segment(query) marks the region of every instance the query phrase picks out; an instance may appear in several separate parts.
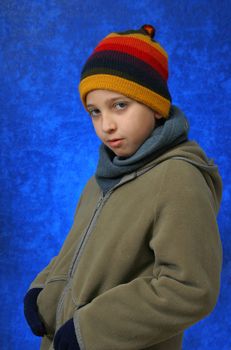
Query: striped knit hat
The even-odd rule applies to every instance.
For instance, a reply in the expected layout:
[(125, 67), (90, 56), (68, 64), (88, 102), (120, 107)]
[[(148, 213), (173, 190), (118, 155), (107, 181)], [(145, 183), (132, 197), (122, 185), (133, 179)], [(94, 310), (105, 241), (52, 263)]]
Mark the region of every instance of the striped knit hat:
[(112, 33), (105, 37), (97, 46), (84, 65), (81, 75), (81, 80), (79, 86), (80, 96), (83, 104), (86, 109), (86, 95), (91, 91), (97, 89), (104, 89), (118, 92), (148, 106), (166, 118), (168, 117), (171, 103), (171, 97), (167, 86), (168, 72), (168, 56), (165, 50), (154, 40), (155, 30), (153, 26), (147, 24), (142, 26), (139, 30), (131, 30), (124, 32)]

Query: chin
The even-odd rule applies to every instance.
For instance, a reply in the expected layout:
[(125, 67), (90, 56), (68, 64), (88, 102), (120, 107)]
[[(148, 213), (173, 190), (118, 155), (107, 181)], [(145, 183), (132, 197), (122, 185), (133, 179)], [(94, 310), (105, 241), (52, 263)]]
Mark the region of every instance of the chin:
[(121, 149), (117, 148), (119, 149), (114, 149), (110, 148), (113, 153), (117, 156), (123, 158), (127, 158), (131, 156), (136, 152), (138, 148), (135, 148), (135, 150), (129, 150), (131, 151), (127, 150), (127, 151), (122, 149), (121, 147)]
[(127, 158), (133, 155), (135, 152), (125, 153), (127, 152), (114, 152), (116, 156), (120, 157), (121, 158)]

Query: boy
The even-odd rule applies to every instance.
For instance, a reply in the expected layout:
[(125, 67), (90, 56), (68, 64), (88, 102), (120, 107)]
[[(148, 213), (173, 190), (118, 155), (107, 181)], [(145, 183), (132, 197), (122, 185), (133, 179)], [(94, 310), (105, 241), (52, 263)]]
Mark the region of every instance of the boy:
[(150, 25), (144, 25), (138, 30), (110, 34), (100, 42), (84, 66), (79, 87), (81, 99), (91, 117), (95, 131), (101, 141), (99, 161), (95, 175), (88, 181), (79, 201), (73, 226), (60, 252), (34, 280), (24, 300), (26, 318), (34, 334), (42, 336), (41, 349), (102, 350), (178, 350), (182, 348), (182, 339), (184, 330), (210, 313), (215, 305), (219, 292), (222, 251), (216, 219), (220, 204), (222, 185), (217, 167), (207, 157), (197, 143), (188, 140), (188, 123), (182, 112), (171, 104), (171, 98), (167, 85), (168, 71), (166, 51), (154, 40), (155, 29)]

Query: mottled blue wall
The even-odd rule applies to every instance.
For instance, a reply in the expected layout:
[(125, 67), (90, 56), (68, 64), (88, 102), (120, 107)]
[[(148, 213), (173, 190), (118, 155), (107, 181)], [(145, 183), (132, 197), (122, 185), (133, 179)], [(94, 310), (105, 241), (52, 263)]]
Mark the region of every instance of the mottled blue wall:
[(191, 124), (190, 138), (196, 139), (219, 165), (224, 184), (224, 193), (219, 222), (224, 249), (224, 259), (221, 294), (216, 308), (210, 316), (186, 332), (184, 350), (231, 349), (231, 294), (230, 290), (231, 256), (231, 237), (230, 199), (231, 193), (230, 166), (231, 158), (230, 122), (231, 64), (230, 59), (231, 45), (230, 0), (144, 0), (140, 1), (76, 0), (0, 0), (0, 70), (1, 84), (0, 88), (1, 160), (0, 166), (1, 200), (0, 294), (0, 349), (39, 349), (39, 339), (32, 336), (23, 318), (22, 300), (25, 291), (37, 272), (45, 266), (58, 251), (71, 225), (75, 206), (85, 182), (95, 169), (99, 143), (95, 136), (89, 119), (84, 112), (77, 93), (77, 87), (81, 66), (99, 40), (115, 29), (119, 31), (139, 27), (146, 22), (154, 24), (157, 29), (157, 38), (169, 53), (170, 67), (170, 88), (174, 102), (184, 110)]

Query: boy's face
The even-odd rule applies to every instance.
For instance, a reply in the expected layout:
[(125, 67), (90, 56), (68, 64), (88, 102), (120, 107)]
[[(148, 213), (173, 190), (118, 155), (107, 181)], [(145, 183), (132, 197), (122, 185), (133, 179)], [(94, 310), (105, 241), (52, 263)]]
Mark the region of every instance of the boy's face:
[(135, 153), (137, 150), (150, 135), (155, 127), (155, 120), (162, 117), (145, 105), (142, 104), (119, 93), (107, 90), (94, 90), (89, 92), (86, 98), (86, 105), (92, 120), (95, 131), (100, 140), (115, 153), (118, 157), (128, 157)]

